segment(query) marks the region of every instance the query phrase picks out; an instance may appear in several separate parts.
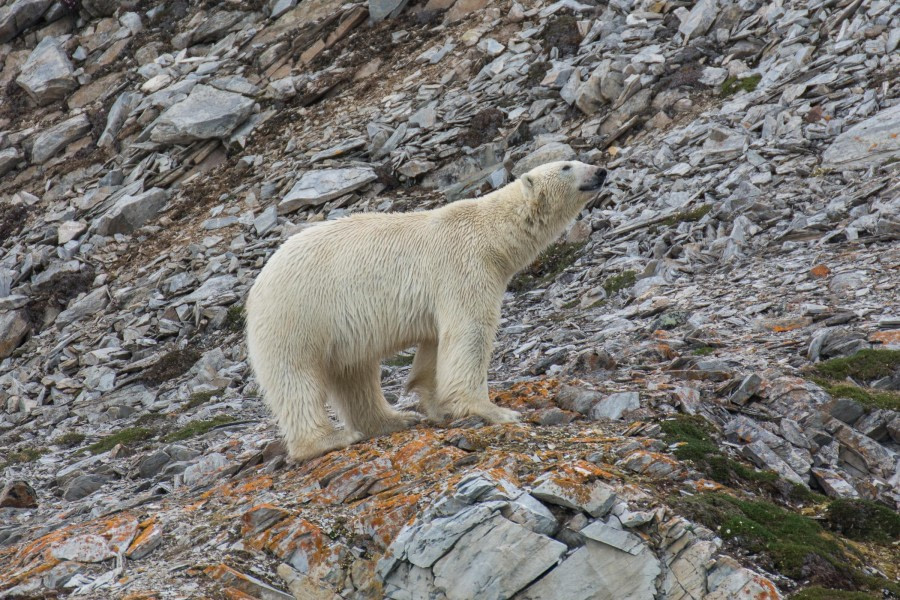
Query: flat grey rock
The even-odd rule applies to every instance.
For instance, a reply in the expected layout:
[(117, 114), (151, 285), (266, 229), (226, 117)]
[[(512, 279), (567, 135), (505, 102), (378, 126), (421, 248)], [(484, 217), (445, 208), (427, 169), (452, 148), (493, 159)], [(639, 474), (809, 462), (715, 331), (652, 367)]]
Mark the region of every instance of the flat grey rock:
[(168, 193), (160, 188), (153, 188), (135, 196), (127, 195), (118, 200), (107, 212), (93, 222), (90, 230), (100, 235), (110, 235), (118, 233), (127, 234), (139, 228), (156, 216), (168, 200)]
[(21, 32), (32, 25), (37, 23), (53, 2), (49, 0), (16, 0), (0, 8), (0, 43), (6, 43), (13, 39)]
[(480, 524), (461, 538), (450, 552), (438, 561), (433, 567), (435, 587), (443, 590), (449, 600), (469, 600), (476, 597), (482, 600), (499, 600), (511, 597), (554, 565), (567, 549), (564, 544), (533, 532), (502, 517), (498, 516)]
[(64, 121), (40, 133), (35, 139), (31, 154), (31, 161), (36, 164), (43, 164), (55, 155), (67, 145), (88, 133), (92, 127), (86, 114), (81, 114)]
[(881, 111), (869, 118), (856, 124), (837, 136), (823, 154), (823, 166), (836, 169), (865, 168), (883, 163), (900, 157), (900, 138), (897, 134), (900, 129), (900, 103)]
[(14, 169), (23, 158), (22, 152), (17, 148), (12, 147), (0, 150), (0, 176), (2, 176)]
[(595, 420), (604, 419), (619, 420), (625, 412), (640, 409), (640, 397), (638, 392), (621, 392), (612, 394), (596, 403), (590, 410), (590, 417)]
[(516, 178), (536, 167), (550, 162), (574, 159), (576, 155), (575, 151), (567, 144), (559, 142), (551, 142), (546, 144), (519, 160), (512, 168), (512, 173)]
[(320, 169), (304, 173), (278, 205), (278, 214), (285, 214), (306, 206), (317, 206), (355, 190), (377, 179), (377, 174), (369, 167), (351, 167), (346, 168)]
[(185, 143), (197, 140), (228, 137), (253, 111), (254, 101), (240, 94), (220, 90), (210, 86), (199, 84), (194, 86), (187, 98), (173, 105), (158, 118), (150, 136), (151, 140), (159, 143), (172, 144)]
[(586, 512), (594, 517), (600, 517), (608, 513), (617, 499), (614, 489), (603, 482), (597, 481), (581, 484), (569, 481), (558, 480), (551, 472), (535, 480), (536, 486), (530, 493), (536, 498), (542, 501)]
[(78, 87), (73, 67), (57, 38), (49, 36), (43, 39), (34, 49), (25, 63), (22, 67), (20, 75), (16, 79), (16, 83), (29, 94), (38, 105), (45, 105), (61, 100)]
[(30, 330), (30, 325), (23, 310), (14, 310), (0, 313), (0, 360), (8, 357), (19, 345)]

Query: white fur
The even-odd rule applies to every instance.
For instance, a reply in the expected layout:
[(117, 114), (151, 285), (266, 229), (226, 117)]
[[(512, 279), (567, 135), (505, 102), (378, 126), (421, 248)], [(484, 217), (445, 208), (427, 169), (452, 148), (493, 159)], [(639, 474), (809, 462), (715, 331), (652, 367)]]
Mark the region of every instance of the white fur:
[[(437, 420), (476, 414), (493, 423), (516, 422), (519, 414), (489, 402), (487, 373), (503, 295), (510, 279), (561, 234), (595, 192), (578, 190), (597, 176), (599, 169), (579, 162), (559, 162), (538, 167), (504, 188), (477, 199), (459, 201), (435, 210), (407, 213), (357, 215), (312, 227), (289, 238), (270, 258), (250, 291), (247, 306), (247, 331), (249, 356), (266, 401), (278, 421), (292, 459), (303, 460), (359, 441), (408, 427), (419, 419), (415, 413), (394, 410), (385, 400), (380, 387), (380, 359), (418, 344), (408, 388), (416, 391), (427, 414)], [(334, 429), (326, 415), (326, 401), (339, 414), (346, 428)]]

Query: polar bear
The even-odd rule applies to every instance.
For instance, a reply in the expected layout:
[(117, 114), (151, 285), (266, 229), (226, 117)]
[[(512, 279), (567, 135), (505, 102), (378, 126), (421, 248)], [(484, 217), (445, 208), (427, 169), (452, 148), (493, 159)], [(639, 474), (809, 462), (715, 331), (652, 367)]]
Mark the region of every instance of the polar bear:
[[(461, 200), (437, 209), (417, 212), (360, 214), (317, 225), (292, 236), (271, 256), (251, 288), (245, 310), (249, 358), (266, 402), (278, 422), (290, 457), (298, 462), (373, 437), (409, 427), (420, 419), (416, 413), (396, 410), (385, 400), (380, 385), (380, 360), (410, 346), (418, 345), (406, 389), (416, 392), (427, 415), (436, 421), (473, 415), (495, 424), (518, 421), (517, 412), (493, 404), (489, 399), (487, 374), (504, 292), (514, 274), (528, 265), (561, 234), (604, 183), (607, 171), (575, 160), (541, 165), (502, 188), (477, 199)], [(332, 426), (325, 405), (331, 405), (345, 425), (342, 430)]]

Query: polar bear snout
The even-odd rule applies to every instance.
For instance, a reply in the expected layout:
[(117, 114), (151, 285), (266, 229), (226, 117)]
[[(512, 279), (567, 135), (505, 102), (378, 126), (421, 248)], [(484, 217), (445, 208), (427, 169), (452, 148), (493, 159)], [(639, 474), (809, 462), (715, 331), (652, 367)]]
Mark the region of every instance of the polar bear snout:
[(607, 172), (605, 169), (598, 167), (594, 167), (594, 172), (590, 177), (587, 182), (579, 187), (579, 191), (590, 192), (599, 190), (605, 182), (607, 176)]

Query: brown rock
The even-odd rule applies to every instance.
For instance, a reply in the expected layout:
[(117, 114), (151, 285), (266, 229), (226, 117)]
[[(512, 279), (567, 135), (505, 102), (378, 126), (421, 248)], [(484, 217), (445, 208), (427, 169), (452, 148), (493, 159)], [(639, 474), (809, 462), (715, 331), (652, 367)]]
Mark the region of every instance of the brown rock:
[(0, 508), (36, 508), (38, 504), (35, 490), (31, 487), (29, 483), (23, 480), (17, 480), (11, 482), (5, 486), (0, 494)]

